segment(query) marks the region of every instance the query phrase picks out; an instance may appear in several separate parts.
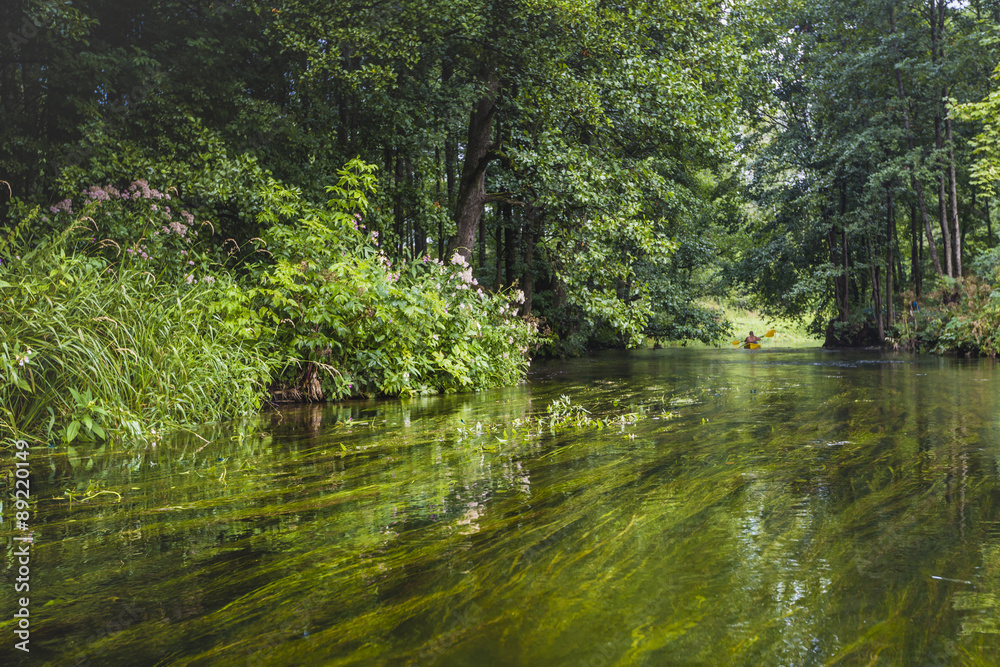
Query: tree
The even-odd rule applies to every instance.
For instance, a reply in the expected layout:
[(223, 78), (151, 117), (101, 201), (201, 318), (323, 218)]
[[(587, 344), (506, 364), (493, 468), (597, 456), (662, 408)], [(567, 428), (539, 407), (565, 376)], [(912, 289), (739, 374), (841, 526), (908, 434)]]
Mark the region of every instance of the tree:
[[(973, 8), (954, 8), (939, 0), (848, 3), (836, 0), (819, 4), (788, 2), (773, 14), (778, 27), (766, 48), (761, 74), (777, 82), (771, 104), (760, 117), (755, 136), (758, 158), (753, 168), (759, 241), (736, 268), (734, 275), (749, 282), (761, 306), (789, 315), (817, 314), (817, 325), (833, 310), (840, 327), (828, 330), (828, 339), (883, 338), (893, 325), (901, 291), (908, 285), (919, 292), (925, 260), (930, 258), (935, 274), (960, 278), (965, 254), (980, 242), (969, 215), (974, 208), (962, 165), (968, 161), (967, 139), (971, 128), (954, 124), (945, 113), (944, 98), (978, 99), (987, 82), (973, 62), (982, 56), (988, 27), (977, 19)], [(901, 209), (912, 211), (909, 248), (898, 240), (897, 216)], [(931, 225), (935, 208), (939, 225)]]

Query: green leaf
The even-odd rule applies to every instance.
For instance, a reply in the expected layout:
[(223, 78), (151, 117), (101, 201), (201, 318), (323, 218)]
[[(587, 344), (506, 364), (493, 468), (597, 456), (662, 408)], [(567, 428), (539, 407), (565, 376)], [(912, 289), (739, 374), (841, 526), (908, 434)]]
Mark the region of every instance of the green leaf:
[(74, 420), (66, 429), (66, 442), (71, 443), (76, 437), (80, 429), (81, 425), (79, 421)]

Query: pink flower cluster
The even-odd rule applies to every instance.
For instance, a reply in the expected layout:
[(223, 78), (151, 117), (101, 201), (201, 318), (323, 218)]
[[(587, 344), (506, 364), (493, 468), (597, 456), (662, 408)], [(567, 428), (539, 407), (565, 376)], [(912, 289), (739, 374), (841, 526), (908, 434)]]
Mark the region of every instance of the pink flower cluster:
[(150, 188), (148, 182), (144, 179), (140, 179), (131, 183), (128, 189), (133, 199), (139, 197), (147, 199), (171, 199), (170, 195), (162, 193), (154, 188)]
[(121, 192), (112, 186), (108, 185), (103, 187), (99, 186), (91, 186), (82, 192), (86, 199), (93, 201), (109, 201), (113, 198), (121, 198)]
[(120, 191), (112, 185), (100, 186), (91, 186), (81, 192), (86, 199), (92, 201), (109, 201), (113, 199), (133, 200), (138, 199), (163, 199), (170, 200), (171, 196), (149, 187), (148, 181), (140, 179), (131, 183), (126, 190)]
[(72, 203), (70, 199), (65, 199), (49, 208), (50, 212), (54, 214), (64, 211), (72, 215)]
[(164, 225), (160, 230), (165, 234), (169, 234), (172, 232), (181, 237), (185, 237), (189, 229), (188, 225), (176, 221), (172, 221), (169, 225)]
[(144, 260), (150, 259), (147, 253), (147, 248), (144, 244), (140, 244), (133, 248), (127, 248), (126, 251), (128, 254), (137, 255)]

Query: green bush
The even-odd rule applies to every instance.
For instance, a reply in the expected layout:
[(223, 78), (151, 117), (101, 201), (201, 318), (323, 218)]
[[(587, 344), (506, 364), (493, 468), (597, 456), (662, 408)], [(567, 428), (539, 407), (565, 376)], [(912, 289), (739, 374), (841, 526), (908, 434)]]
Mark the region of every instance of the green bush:
[(274, 226), (264, 237), (276, 263), (258, 278), (262, 286), (257, 290), (275, 326), (273, 356), (286, 359), (276, 394), (285, 398), (314, 400), (363, 395), (403, 395), (476, 389), (513, 384), (523, 379), (537, 326), (516, 316), (523, 295), (510, 291), (490, 294), (478, 287), (470, 269), (458, 255), (449, 265), (426, 257), (395, 265), (379, 247), (378, 232), (365, 228), (366, 194), (374, 184), (373, 168), (355, 160), (340, 172), (339, 184), (329, 189), (334, 196), (326, 209), (311, 209), (293, 226)]
[[(973, 275), (959, 280), (943, 277), (916, 307), (911, 305), (901, 319), (895, 341), (898, 346), (907, 349), (940, 353), (953, 353), (973, 355), (996, 356), (1000, 349), (1000, 291)], [(916, 303), (912, 294), (904, 294), (905, 303), (912, 304)]]

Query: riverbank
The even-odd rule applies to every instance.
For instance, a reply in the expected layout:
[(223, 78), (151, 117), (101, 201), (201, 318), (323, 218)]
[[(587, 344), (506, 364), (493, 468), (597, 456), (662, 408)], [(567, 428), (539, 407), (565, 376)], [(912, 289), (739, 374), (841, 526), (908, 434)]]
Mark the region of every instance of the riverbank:
[[(525, 376), (538, 325), (518, 316), (523, 295), (514, 289), (488, 293), (478, 286), (467, 263), (457, 254), (449, 263), (424, 258), (392, 262), (379, 246), (378, 233), (365, 228), (365, 192), (371, 187), (370, 168), (356, 160), (342, 170), (327, 207), (313, 207), (300, 200), (286, 202), (291, 221), (272, 225), (260, 237), (242, 245), (219, 236), (211, 222), (198, 222), (179, 199), (138, 180), (126, 188), (93, 187), (78, 201), (65, 200), (45, 214), (38, 208), (27, 211), (0, 249), (0, 365), (6, 380), (0, 387), (0, 444), (9, 447), (19, 438), (34, 444), (156, 440), (166, 430), (249, 415), (274, 396), (309, 402), (367, 396), (405, 396), (481, 389), (518, 383)], [(62, 229), (39, 240), (31, 236), (37, 227)]]

